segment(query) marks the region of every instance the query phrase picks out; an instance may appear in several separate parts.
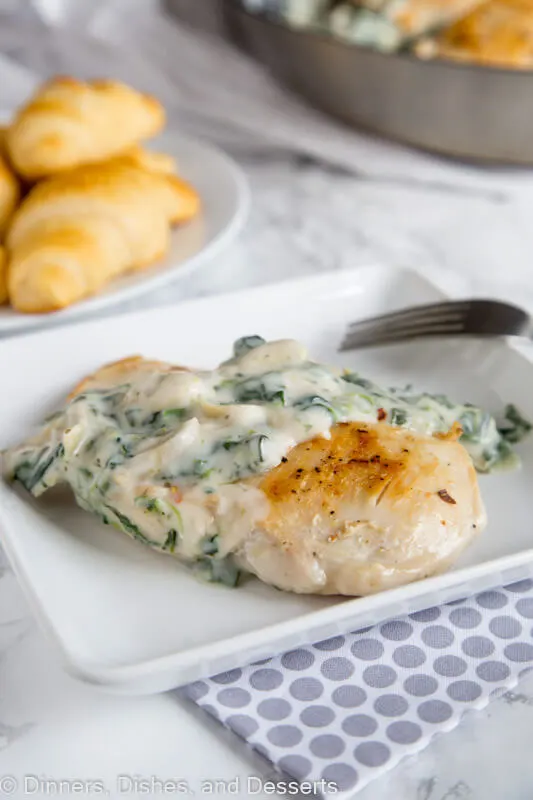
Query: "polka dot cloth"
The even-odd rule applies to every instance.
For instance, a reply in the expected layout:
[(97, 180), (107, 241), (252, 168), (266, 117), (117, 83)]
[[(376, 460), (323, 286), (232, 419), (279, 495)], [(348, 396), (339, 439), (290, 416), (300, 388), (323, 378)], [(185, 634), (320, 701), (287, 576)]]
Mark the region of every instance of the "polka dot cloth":
[(440, 607), (426, 609), (372, 628), (333, 638), (203, 680), (185, 687), (182, 692), (246, 741), (291, 780), (328, 781), (337, 785), (336, 797), (349, 796), (404, 757), (425, 748), (434, 734), (454, 728), (467, 708), (482, 708), (493, 694), (500, 693), (514, 685), (523, 672), (533, 668), (533, 580), (526, 580)]

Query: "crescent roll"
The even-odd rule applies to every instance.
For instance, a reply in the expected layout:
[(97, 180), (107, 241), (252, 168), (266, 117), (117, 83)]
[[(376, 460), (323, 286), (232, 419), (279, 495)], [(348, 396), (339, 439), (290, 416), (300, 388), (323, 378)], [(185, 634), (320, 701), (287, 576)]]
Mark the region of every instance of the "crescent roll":
[(86, 164), (104, 160), (116, 156), (139, 142), (155, 134), (163, 127), (165, 119), (164, 109), (157, 100), (116, 81), (100, 80), (84, 82), (66, 76), (53, 79), (40, 88), (28, 104), (21, 108), (6, 132), (6, 145), (10, 159), (19, 174), (29, 180), (35, 180)]
[(32, 189), (15, 214), (7, 239), (9, 256), (8, 287), (11, 304), (18, 310), (25, 312), (46, 312), (62, 308), (96, 292), (113, 278), (128, 271), (140, 269), (164, 256), (169, 246), (170, 224), (188, 221), (198, 213), (200, 201), (195, 189), (177, 177), (144, 170), (125, 157), (98, 164), (86, 166), (39, 183)]
[(3, 238), (14, 211), (20, 199), (20, 188), (18, 180), (2, 155), (0, 153), (0, 242)]
[(0, 245), (0, 305), (6, 303), (8, 299), (7, 284), (7, 264), (6, 251), (4, 247)]
[(149, 171), (158, 172), (166, 174), (176, 174), (177, 170), (177, 163), (174, 157), (166, 153), (149, 150), (139, 145), (135, 145), (124, 154), (132, 163)]

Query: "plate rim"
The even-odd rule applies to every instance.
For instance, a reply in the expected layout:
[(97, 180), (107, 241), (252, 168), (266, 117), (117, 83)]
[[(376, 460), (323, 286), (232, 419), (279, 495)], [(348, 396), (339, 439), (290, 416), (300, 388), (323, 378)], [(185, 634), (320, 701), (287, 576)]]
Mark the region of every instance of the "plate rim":
[[(194, 646), (181, 652), (170, 653), (123, 665), (106, 665), (101, 662), (77, 657), (58, 633), (18, 559), (16, 551), (16, 535), (5, 504), (0, 504), (0, 529), (3, 533), (2, 544), (13, 570), (35, 616), (58, 651), (64, 668), (69, 674), (85, 682), (116, 693), (143, 694), (174, 688), (211, 675), (208, 665), (209, 661), (227, 661), (227, 669), (243, 665), (237, 656), (241, 652), (255, 651), (254, 660), (279, 654), (286, 645), (279, 643), (285, 638), (299, 636), (299, 643), (304, 644), (306, 631), (336, 624), (339, 633), (348, 631), (352, 623), (362, 627), (368, 624), (365, 618), (377, 613), (379, 620), (369, 624), (379, 624), (391, 616), (381, 616), (381, 610), (396, 603), (400, 614), (407, 604), (420, 599), (420, 606), (410, 605), (408, 613), (427, 607), (428, 597), (440, 593), (446, 595), (438, 602), (447, 603), (465, 596), (465, 588), (471, 581), (485, 579), (484, 590), (506, 581), (510, 583), (533, 574), (533, 548), (493, 559), (361, 598), (349, 598), (326, 608), (305, 612), (295, 617), (221, 639), (216, 642)], [(331, 290), (331, 272), (322, 272), (290, 280), (176, 302), (164, 307), (168, 310), (186, 305), (224, 302), (224, 298), (248, 298), (259, 295), (265, 301), (265, 294), (287, 293), (304, 290), (314, 293), (323, 285)], [(440, 284), (418, 269), (398, 268), (389, 265), (380, 264), (336, 271), (336, 288), (344, 293), (347, 287), (365, 281), (365, 275), (381, 273), (380, 280), (389, 275), (411, 275), (444, 296), (457, 293), (445, 291)], [(134, 324), (136, 319), (157, 313), (162, 309), (156, 307), (127, 312), (118, 318), (109, 317), (79, 322), (87, 329), (116, 322), (126, 326)], [(5, 343), (8, 347), (20, 343), (30, 348), (32, 336), (61, 336), (61, 328), (30, 332), (13, 338)], [(532, 360), (511, 342), (505, 344), (533, 369)], [(310, 632), (307, 644), (319, 641), (319, 634)], [(189, 676), (172, 679), (171, 674), (179, 671)], [(2, 482), (0, 495), (8, 491), (6, 484)], [(151, 682), (156, 688), (144, 688)], [(483, 590), (476, 586), (475, 593)]]
[[(76, 320), (86, 321), (85, 316), (102, 313), (109, 314), (110, 309), (130, 302), (144, 293), (158, 290), (167, 284), (187, 277), (218, 253), (237, 236), (244, 227), (250, 213), (252, 196), (250, 184), (245, 172), (238, 162), (221, 148), (203, 138), (190, 136), (172, 128), (166, 128), (160, 135), (175, 141), (177, 151), (182, 143), (186, 147), (196, 148), (215, 157), (233, 183), (236, 197), (235, 209), (226, 226), (219, 231), (210, 242), (179, 265), (172, 265), (160, 272), (152, 275), (146, 272), (143, 279), (128, 287), (111, 292), (90, 296), (66, 308), (51, 313), (28, 314), (18, 313), (3, 320), (0, 313), (0, 338), (5, 338), (70, 323)], [(10, 112), (0, 109), (0, 123), (4, 120)]]

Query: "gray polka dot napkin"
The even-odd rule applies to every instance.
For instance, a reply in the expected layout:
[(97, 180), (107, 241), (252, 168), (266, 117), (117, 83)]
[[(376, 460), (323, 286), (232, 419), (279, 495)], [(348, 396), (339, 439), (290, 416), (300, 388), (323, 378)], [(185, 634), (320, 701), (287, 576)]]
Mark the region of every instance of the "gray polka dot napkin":
[(266, 757), (286, 777), (309, 784), (316, 781), (324, 796), (347, 797), (402, 759), (424, 748), (436, 733), (454, 729), (466, 709), (484, 707), (493, 693), (501, 693), (514, 685), (522, 673), (533, 667), (533, 580), (527, 580), (440, 607), (431, 608), (370, 628), (337, 637), (186, 686), (182, 692)]

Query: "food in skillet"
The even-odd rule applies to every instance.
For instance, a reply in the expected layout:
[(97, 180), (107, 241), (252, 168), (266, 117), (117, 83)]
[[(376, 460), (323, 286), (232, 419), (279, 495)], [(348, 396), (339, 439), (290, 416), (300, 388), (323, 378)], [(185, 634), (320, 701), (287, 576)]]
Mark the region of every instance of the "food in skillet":
[(428, 58), (446, 58), (491, 66), (532, 69), (533, 65), (533, 2), (529, 0), (490, 0), (448, 28), (432, 37), (426, 38), (419, 42), (416, 47), (417, 55)]
[(449, 25), (480, 4), (481, 0), (349, 0), (345, 2), (331, 4), (327, 24), (334, 34), (358, 44), (374, 47), (385, 52), (394, 51), (408, 44), (417, 37), (428, 32)]
[(493, 418), (473, 406), (453, 404), (444, 397), (383, 390), (356, 374), (310, 361), (303, 345), (291, 340), (271, 342), (249, 336), (235, 343), (233, 357), (212, 371), (195, 371), (134, 357), (104, 367), (78, 385), (64, 407), (50, 418), (29, 441), (4, 452), (4, 473), (37, 497), (57, 483), (69, 483), (80, 506), (140, 541), (202, 569), (210, 579), (235, 584), (242, 569), (281, 589), (303, 593), (365, 595), (444, 571), (484, 528), (486, 519), (475, 470), (485, 471), (517, 462), (508, 441), (515, 441), (531, 427), (510, 407), (506, 425), (499, 431)]
[(531, 0), (302, 0), (241, 0), (251, 12), (261, 11), (273, 15), (291, 27), (311, 29), (323, 33), (328, 33), (347, 42), (389, 53), (401, 51), (411, 52), (422, 58), (442, 58), (507, 68), (530, 68), (533, 64), (533, 5)]

